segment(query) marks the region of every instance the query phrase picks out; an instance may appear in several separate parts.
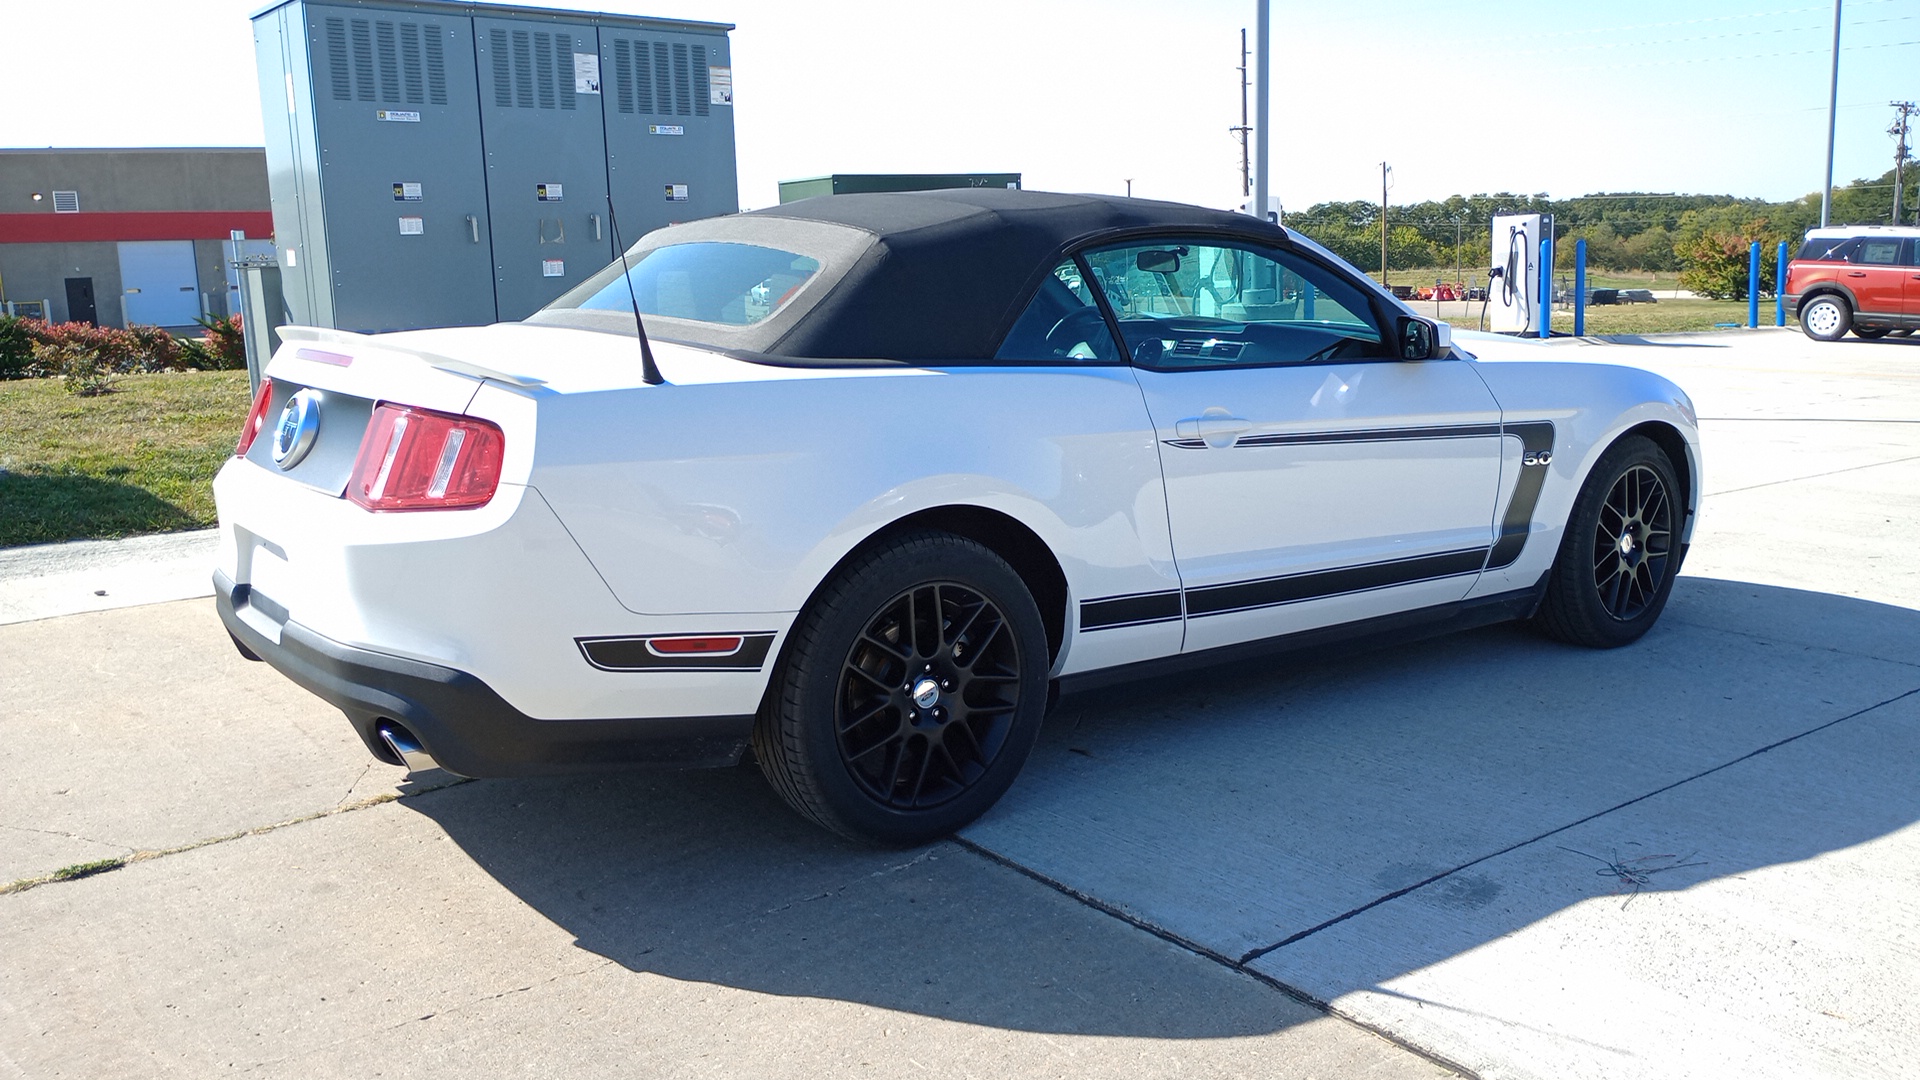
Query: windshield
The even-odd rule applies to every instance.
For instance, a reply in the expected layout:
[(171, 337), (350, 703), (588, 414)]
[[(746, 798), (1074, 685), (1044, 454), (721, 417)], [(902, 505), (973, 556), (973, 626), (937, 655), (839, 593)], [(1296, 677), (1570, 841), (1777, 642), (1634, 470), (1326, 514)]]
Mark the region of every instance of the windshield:
[(752, 326), (776, 312), (819, 272), (821, 263), (812, 258), (772, 247), (730, 242), (695, 242), (658, 247), (631, 261), (631, 272), (623, 276), (619, 261), (548, 306), (548, 311), (568, 309), (630, 311), (637, 302), (640, 313), (729, 326)]

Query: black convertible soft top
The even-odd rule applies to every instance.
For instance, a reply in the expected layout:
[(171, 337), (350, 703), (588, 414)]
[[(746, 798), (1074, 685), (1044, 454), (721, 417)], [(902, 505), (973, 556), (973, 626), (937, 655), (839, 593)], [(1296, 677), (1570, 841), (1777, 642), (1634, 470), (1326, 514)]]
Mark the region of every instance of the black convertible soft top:
[(806, 357), (881, 357), (906, 360), (990, 358), (1040, 278), (1055, 265), (1063, 248), (1097, 234), (1158, 227), (1228, 229), (1280, 242), (1286, 235), (1279, 227), (1242, 215), (1183, 204), (1099, 195), (1073, 195), (1006, 189), (960, 189), (904, 193), (825, 196), (752, 212), (747, 217), (786, 217), (844, 225), (872, 233), (876, 240), (827, 297), (767, 352)]
[[(808, 359), (882, 359), (920, 363), (990, 359), (1044, 274), (1053, 269), (1064, 249), (1096, 236), (1159, 228), (1234, 233), (1260, 242), (1285, 243), (1288, 235), (1280, 227), (1248, 216), (1184, 204), (1100, 195), (1078, 195), (1007, 189), (958, 189), (917, 192), (831, 195), (657, 230), (634, 246), (632, 255), (679, 243), (709, 241), (760, 243), (820, 258), (824, 271), (793, 303), (762, 322), (737, 328), (648, 315), (649, 334), (721, 349)], [(621, 332), (618, 313), (565, 310), (620, 274), (618, 262), (528, 321), (573, 324)]]

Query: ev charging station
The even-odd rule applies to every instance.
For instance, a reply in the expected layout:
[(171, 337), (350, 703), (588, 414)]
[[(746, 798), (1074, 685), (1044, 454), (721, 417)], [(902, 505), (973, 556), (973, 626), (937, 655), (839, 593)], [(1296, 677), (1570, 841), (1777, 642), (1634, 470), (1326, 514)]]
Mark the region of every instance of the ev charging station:
[(1487, 309), (1487, 329), (1499, 333), (1538, 334), (1549, 317), (1550, 297), (1543, 285), (1541, 246), (1553, 219), (1537, 214), (1494, 215), (1491, 226), (1491, 254)]

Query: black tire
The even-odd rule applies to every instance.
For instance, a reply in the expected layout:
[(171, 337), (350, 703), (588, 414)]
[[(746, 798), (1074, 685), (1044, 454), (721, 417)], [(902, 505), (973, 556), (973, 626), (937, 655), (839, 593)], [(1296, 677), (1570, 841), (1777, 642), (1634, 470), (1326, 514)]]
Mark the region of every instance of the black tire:
[(922, 532), (896, 537), (858, 556), (831, 578), (797, 622), (752, 735), (755, 754), (771, 786), (800, 813), (841, 836), (898, 845), (920, 844), (948, 835), (989, 809), (1011, 785), (1035, 743), (1045, 711), (1050, 660), (1041, 616), (1024, 582), (1006, 562), (981, 544), (948, 533)]
[(1615, 648), (1635, 642), (1655, 624), (1670, 594), (1682, 554), (1678, 539), (1685, 511), (1675, 470), (1664, 451), (1646, 437), (1631, 436), (1619, 440), (1602, 455), (1576, 500), (1551, 575), (1546, 595), (1532, 622), (1538, 630), (1561, 641), (1593, 648)]
[(1874, 328), (1854, 326), (1852, 332), (1858, 338), (1865, 340), (1875, 340), (1885, 337), (1889, 332), (1889, 328)]
[(1852, 326), (1853, 313), (1850, 306), (1844, 298), (1829, 293), (1817, 295), (1802, 305), (1798, 313), (1798, 318), (1804, 333), (1811, 338), (1822, 341), (1835, 341), (1844, 336)]

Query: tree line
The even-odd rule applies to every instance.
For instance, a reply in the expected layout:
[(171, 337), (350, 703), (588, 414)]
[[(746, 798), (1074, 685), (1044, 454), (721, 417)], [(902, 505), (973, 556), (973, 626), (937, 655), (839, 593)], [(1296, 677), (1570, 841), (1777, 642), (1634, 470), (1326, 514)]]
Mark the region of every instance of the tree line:
[[(1791, 256), (1808, 230), (1820, 224), (1820, 193), (1781, 203), (1724, 195), (1680, 195), (1636, 192), (1595, 194), (1560, 200), (1504, 192), (1461, 196), (1388, 208), (1387, 259), (1389, 271), (1460, 266), (1469, 282), (1485, 275), (1489, 225), (1494, 214), (1529, 213), (1554, 215), (1557, 270), (1572, 271), (1575, 241), (1587, 240), (1589, 268), (1618, 272), (1681, 272), (1680, 287), (1718, 298), (1745, 298), (1749, 244), (1757, 239), (1764, 247), (1762, 290), (1772, 290), (1776, 245), (1786, 240)], [(1380, 205), (1375, 201), (1325, 202), (1286, 216), (1285, 225), (1319, 242), (1359, 268), (1378, 269), (1380, 262)], [(1892, 217), (1893, 170), (1876, 179), (1858, 179), (1834, 190), (1829, 218), (1833, 225), (1888, 224)], [(1920, 187), (1910, 175), (1903, 196), (1902, 223), (1920, 220)]]

